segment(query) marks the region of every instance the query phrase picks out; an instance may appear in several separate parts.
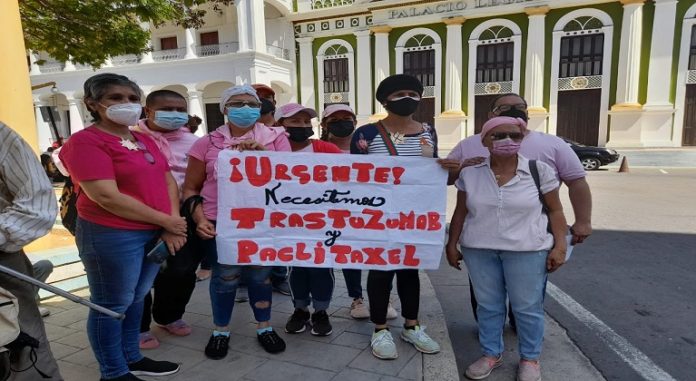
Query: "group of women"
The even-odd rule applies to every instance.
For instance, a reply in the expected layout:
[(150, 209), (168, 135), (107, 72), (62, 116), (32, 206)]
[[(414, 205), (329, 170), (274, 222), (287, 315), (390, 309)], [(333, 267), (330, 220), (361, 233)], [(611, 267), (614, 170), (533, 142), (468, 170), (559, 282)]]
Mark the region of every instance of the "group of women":
[[(139, 380), (138, 375), (167, 375), (179, 371), (179, 364), (145, 358), (139, 349), (143, 306), (161, 266), (146, 259), (146, 253), (160, 240), (175, 254), (192, 241), (211, 265), (210, 296), (214, 326), (204, 354), (211, 359), (225, 358), (230, 344), (230, 323), (238, 287), (244, 283), (255, 319), (258, 342), (269, 353), (282, 352), (287, 345), (270, 324), (272, 300), (271, 267), (219, 264), (216, 251), (217, 185), (217, 157), (221, 150), (266, 150), (291, 152), (415, 156), (437, 158), (437, 136), (432, 128), (412, 119), (424, 90), (418, 79), (404, 74), (387, 77), (376, 90), (376, 99), (388, 110), (385, 119), (357, 128), (355, 113), (346, 105), (329, 105), (321, 115), (321, 140), (313, 139), (312, 119), (319, 116), (315, 110), (293, 103), (279, 106), (269, 119), (267, 102), (249, 85), (236, 85), (222, 92), (219, 109), (228, 122), (194, 142), (188, 151), (184, 177), (177, 175), (171, 152), (135, 126), (142, 112), (140, 88), (128, 78), (113, 74), (98, 74), (85, 82), (85, 103), (94, 118), (94, 124), (72, 136), (59, 154), (78, 189), (76, 243), (87, 273), (92, 301), (126, 316), (120, 321), (90, 310), (87, 331), (104, 380)], [(543, 294), (547, 270), (554, 270), (563, 263), (565, 222), (558, 198), (558, 183), (547, 164), (534, 162), (541, 182), (537, 188), (527, 159), (517, 154), (527, 126), (522, 118), (495, 117), (485, 125), (481, 136), (492, 157), (483, 163), (469, 167), (442, 159), (441, 166), (457, 176), (459, 194), (446, 251), (450, 264), (458, 268), (463, 253), (479, 303), (480, 335), (483, 357), (467, 369), (467, 378), (483, 379), (501, 362), (506, 289), (518, 322), (521, 353), (519, 381), (540, 379), (538, 362), (543, 334)], [(394, 276), (404, 322), (399, 336), (422, 353), (439, 353), (440, 345), (426, 334), (418, 319), (420, 286), (418, 270), (370, 271), (366, 279), (369, 311), (363, 298), (360, 270), (343, 270), (349, 295), (353, 298), (351, 316), (371, 319), (375, 326), (371, 339), (372, 354), (381, 359), (395, 359), (399, 355), (386, 319), (397, 317), (390, 300)], [(333, 269), (292, 267), (288, 275), (295, 310), (283, 329), (289, 334), (299, 334), (309, 328), (312, 335), (327, 336), (333, 332), (327, 312), (332, 296), (334, 281)], [(139, 125), (142, 130), (152, 124), (183, 127), (183, 114), (175, 109)], [(172, 334), (188, 334), (191, 330), (182, 320), (159, 322), (155, 321)], [(542, 198), (549, 209), (542, 211)]]

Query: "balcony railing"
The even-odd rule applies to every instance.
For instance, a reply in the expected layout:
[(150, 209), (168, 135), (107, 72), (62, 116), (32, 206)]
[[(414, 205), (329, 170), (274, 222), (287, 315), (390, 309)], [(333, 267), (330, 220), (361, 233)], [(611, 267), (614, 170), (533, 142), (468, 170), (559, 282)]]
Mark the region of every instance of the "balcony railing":
[(226, 43), (196, 46), (196, 52), (199, 57), (203, 57), (219, 55), (224, 54), (234, 53), (238, 51), (238, 42), (228, 42)]
[(111, 60), (113, 66), (122, 66), (126, 65), (135, 64), (139, 62), (140, 58), (138, 55), (133, 54), (129, 54), (127, 55), (123, 55), (112, 57)]
[(287, 60), (290, 60), (290, 54), (288, 49), (286, 49), (273, 45), (267, 45), (267, 53), (279, 58)]
[(184, 58), (186, 52), (186, 48), (179, 48), (177, 49), (173, 49), (154, 51), (152, 53), (153, 60), (156, 62), (160, 62), (178, 60)]
[(336, 7), (351, 5), (354, 3), (354, 0), (311, 0), (311, 9), (320, 9)]
[(64, 67), (64, 63), (59, 61), (50, 61), (46, 60), (43, 64), (39, 65), (41, 73), (51, 73), (60, 72), (62, 71)]

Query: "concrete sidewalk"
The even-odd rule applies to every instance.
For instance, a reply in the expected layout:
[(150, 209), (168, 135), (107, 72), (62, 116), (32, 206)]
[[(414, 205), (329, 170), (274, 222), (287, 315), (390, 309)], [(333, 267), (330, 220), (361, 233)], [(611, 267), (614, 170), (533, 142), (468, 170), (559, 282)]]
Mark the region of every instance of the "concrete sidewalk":
[[(157, 359), (182, 363), (181, 372), (170, 377), (158, 377), (151, 380), (249, 380), (278, 381), (301, 380), (305, 381), (344, 380), (358, 381), (441, 380), (458, 380), (457, 368), (442, 310), (427, 276), (421, 273), (421, 320), (430, 335), (442, 345), (442, 352), (435, 355), (423, 355), (398, 337), (403, 322), (402, 318), (390, 321), (400, 357), (392, 361), (377, 360), (372, 354), (369, 346), (373, 325), (367, 321), (357, 321), (349, 317), (349, 309), (352, 299), (348, 297), (341, 271), (336, 271), (336, 288), (329, 312), (334, 333), (327, 337), (316, 337), (306, 332), (294, 336), (284, 333), (284, 325), (294, 308), (289, 297), (274, 292), (272, 325), (287, 342), (287, 351), (277, 355), (266, 354), (257, 342), (253, 317), (248, 303), (237, 303), (234, 310), (229, 354), (224, 360), (207, 360), (203, 351), (213, 327), (208, 292), (208, 282), (200, 282), (197, 286), (184, 319), (193, 326), (193, 333), (186, 337), (174, 337), (157, 328), (152, 329), (162, 344), (157, 350), (143, 351), (144, 355)], [(58, 360), (62, 374), (66, 381), (99, 380), (98, 367), (85, 332), (87, 309), (62, 298), (52, 298), (42, 304), (53, 312), (45, 321), (53, 352)], [(393, 296), (394, 306), (399, 309), (398, 297)], [(88, 296), (87, 290), (82, 290), (77, 295)]]

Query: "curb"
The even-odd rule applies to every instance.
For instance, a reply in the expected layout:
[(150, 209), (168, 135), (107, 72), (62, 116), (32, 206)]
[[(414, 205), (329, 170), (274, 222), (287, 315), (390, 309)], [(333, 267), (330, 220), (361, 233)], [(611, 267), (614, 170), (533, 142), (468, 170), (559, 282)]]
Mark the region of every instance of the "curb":
[(429, 334), (434, 340), (440, 344), (441, 350), (439, 353), (434, 355), (422, 354), (422, 373), (418, 379), (428, 381), (432, 380), (453, 381), (457, 381), (460, 379), (452, 345), (450, 338), (444, 313), (428, 275), (424, 272), (420, 270), (419, 275), (421, 286), (421, 297), (420, 301), (421, 317), (424, 326), (426, 326)]

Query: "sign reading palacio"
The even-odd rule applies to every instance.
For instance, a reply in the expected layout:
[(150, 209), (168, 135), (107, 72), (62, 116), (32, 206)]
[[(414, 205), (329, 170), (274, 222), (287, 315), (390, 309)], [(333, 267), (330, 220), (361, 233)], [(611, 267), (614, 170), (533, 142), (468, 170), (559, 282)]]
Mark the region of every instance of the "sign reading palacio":
[(389, 19), (397, 19), (431, 15), (461, 11), (468, 9), (475, 9), (506, 5), (520, 3), (526, 3), (536, 0), (471, 0), (467, 1), (452, 1), (434, 5), (416, 6), (408, 8), (389, 10)]

